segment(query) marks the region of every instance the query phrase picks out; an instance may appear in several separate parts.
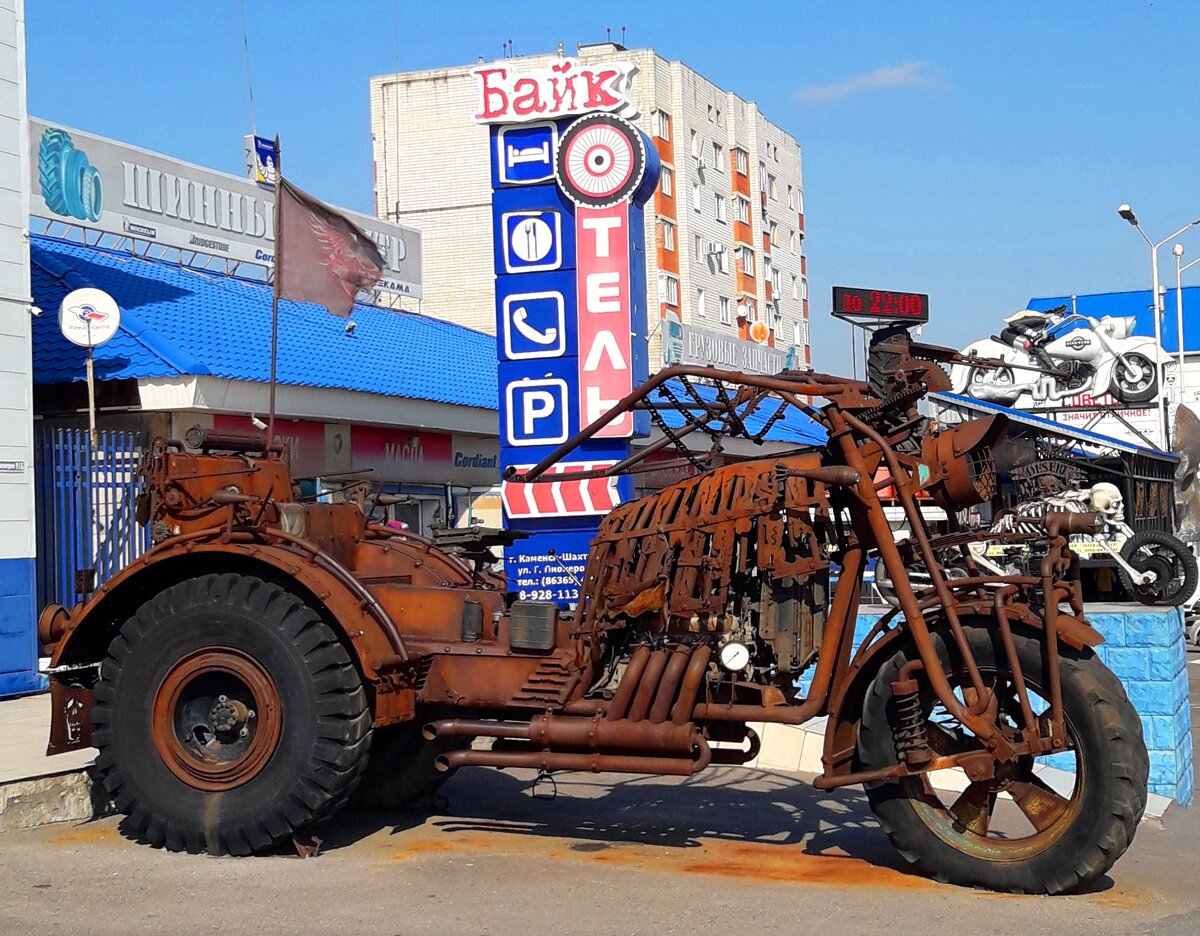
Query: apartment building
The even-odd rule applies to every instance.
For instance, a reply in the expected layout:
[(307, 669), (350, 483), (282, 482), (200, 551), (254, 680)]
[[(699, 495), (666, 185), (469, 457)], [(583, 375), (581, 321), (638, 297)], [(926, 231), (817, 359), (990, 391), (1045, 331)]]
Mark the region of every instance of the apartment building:
[[(646, 212), (647, 282), (662, 319), (783, 350), (795, 347), (794, 363), (810, 363), (801, 148), (793, 136), (768, 120), (754, 103), (720, 87), (680, 61), (667, 60), (652, 49), (629, 49), (609, 42), (578, 47), (576, 58), (583, 66), (622, 61), (637, 66), (627, 95), (637, 114), (630, 118), (653, 139), (664, 166), (659, 188)], [(480, 95), (473, 65), (375, 76), (370, 83), (377, 214), (423, 231), (424, 312), (492, 333), (495, 327), (492, 273), (488, 127), (472, 121)], [(564, 53), (506, 58), (500, 63), (514, 73), (546, 68)], [(651, 317), (651, 366), (661, 361), (663, 329)]]

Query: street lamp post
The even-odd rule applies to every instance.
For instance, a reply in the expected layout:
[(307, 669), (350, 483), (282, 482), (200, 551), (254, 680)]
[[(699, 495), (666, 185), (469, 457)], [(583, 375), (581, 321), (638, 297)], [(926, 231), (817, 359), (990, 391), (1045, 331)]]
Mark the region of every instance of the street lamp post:
[(1185, 355), (1183, 304), (1182, 287), (1182, 273), (1186, 270), (1200, 262), (1200, 257), (1185, 264), (1181, 262), (1185, 252), (1182, 244), (1176, 243), (1172, 250), (1176, 263), (1176, 303), (1178, 342), (1178, 362), (1179, 402), (1183, 405), (1184, 399), (1185, 379), (1184, 375)]
[[(1151, 255), (1152, 288), (1154, 319), (1154, 336), (1160, 352), (1162, 347), (1161, 332), (1163, 305), (1161, 294), (1157, 251), (1166, 243), (1187, 231), (1192, 227), (1200, 224), (1200, 218), (1190, 222), (1157, 243), (1153, 242), (1142, 229), (1137, 218), (1130, 205), (1126, 203), (1118, 207), (1118, 215), (1135, 228), (1149, 246)], [(1161, 356), (1155, 364), (1160, 414), (1161, 447), (1166, 450), (1169, 444), (1166, 400), (1164, 392), (1163, 370)]]

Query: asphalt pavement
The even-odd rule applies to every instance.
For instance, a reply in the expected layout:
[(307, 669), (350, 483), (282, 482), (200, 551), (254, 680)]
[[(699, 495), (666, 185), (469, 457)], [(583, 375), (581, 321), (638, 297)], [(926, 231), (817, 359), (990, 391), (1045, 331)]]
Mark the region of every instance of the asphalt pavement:
[[(171, 932), (236, 934), (609, 934), (822, 932), (908, 934), (959, 931), (981, 934), (1189, 934), (1200, 932), (1200, 809), (1170, 808), (1162, 820), (1143, 822), (1129, 853), (1087, 894), (1053, 898), (1001, 895), (938, 884), (907, 870), (874, 822), (859, 789), (821, 793), (789, 774), (721, 767), (690, 779), (568, 774), (533, 790), (531, 773), (466, 769), (452, 779), (435, 811), (382, 815), (342, 814), (315, 830), (323, 849), (315, 859), (285, 853), (241, 860), (170, 854), (122, 838), (117, 818), (54, 825), (0, 835), (0, 934), (130, 934)], [(1190, 663), (1194, 721), (1200, 721), (1200, 657)]]

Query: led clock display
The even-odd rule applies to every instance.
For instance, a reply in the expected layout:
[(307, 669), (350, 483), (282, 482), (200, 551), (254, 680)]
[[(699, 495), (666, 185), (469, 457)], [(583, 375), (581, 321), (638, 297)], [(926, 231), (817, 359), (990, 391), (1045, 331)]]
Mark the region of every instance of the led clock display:
[(929, 319), (928, 295), (912, 293), (834, 286), (833, 291), (833, 314), (840, 317), (847, 316), (887, 319), (899, 319), (926, 323)]

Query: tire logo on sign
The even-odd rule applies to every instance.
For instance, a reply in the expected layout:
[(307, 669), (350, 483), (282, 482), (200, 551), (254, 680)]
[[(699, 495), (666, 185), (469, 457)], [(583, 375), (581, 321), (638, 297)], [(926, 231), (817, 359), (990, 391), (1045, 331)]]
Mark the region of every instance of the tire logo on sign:
[(556, 155), (556, 178), (562, 191), (578, 206), (600, 208), (613, 206), (629, 198), (641, 184), (646, 169), (646, 154), (642, 138), (634, 126), (625, 120), (610, 114), (592, 114), (573, 122), (564, 133)]
[(39, 183), (42, 197), (49, 209), (57, 214), (91, 222), (99, 221), (103, 208), (103, 188), (99, 170), (91, 164), (85, 152), (77, 148), (68, 133), (60, 129), (50, 128), (43, 133), (39, 146), (38, 163)]

